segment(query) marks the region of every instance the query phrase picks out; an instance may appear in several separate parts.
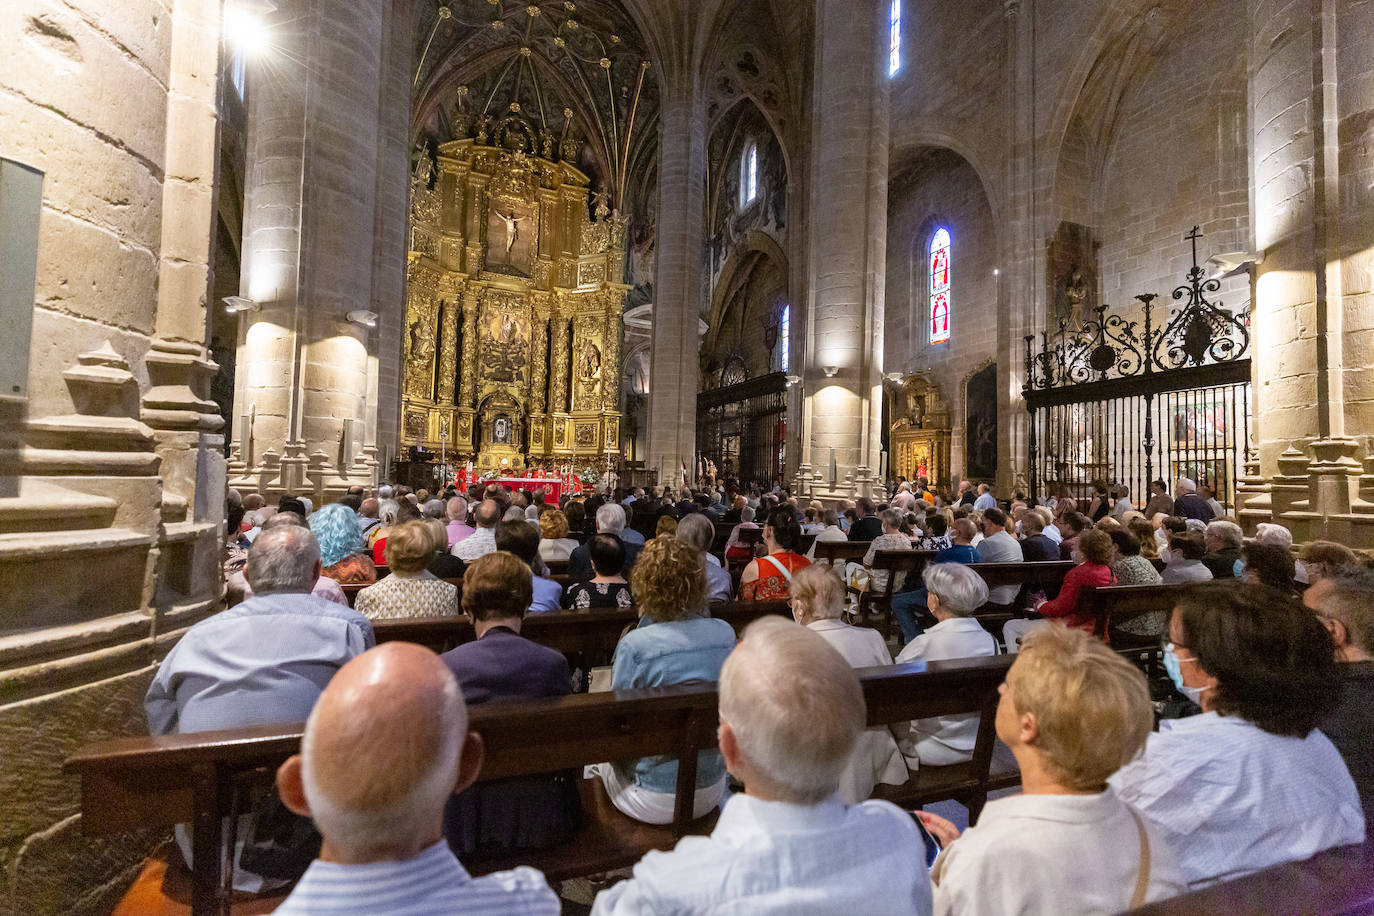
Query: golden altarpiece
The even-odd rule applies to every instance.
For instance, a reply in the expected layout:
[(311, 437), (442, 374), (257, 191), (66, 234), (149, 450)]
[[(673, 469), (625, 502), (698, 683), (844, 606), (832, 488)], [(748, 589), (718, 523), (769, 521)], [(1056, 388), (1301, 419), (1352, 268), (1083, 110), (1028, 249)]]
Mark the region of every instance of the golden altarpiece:
[(913, 374), (903, 379), (895, 413), (899, 415), (889, 430), (889, 442), (893, 460), (893, 474), (911, 480), (925, 478), (933, 485), (947, 481), (950, 473), (951, 432), (948, 406), (940, 399), (938, 385), (925, 375)]
[(563, 139), (556, 152), (546, 133), (542, 142), (525, 119), (513, 114), (472, 136), (440, 145), (435, 177), (428, 156), (421, 157), (412, 193), (408, 296), (404, 347), (401, 443), (439, 451), (442, 442), (453, 463), (472, 461), (478, 471), (597, 466), (601, 471), (614, 464), (620, 448), (619, 387), (623, 305), (628, 287), (621, 283), (625, 254), (625, 224), (590, 190), (588, 177), (572, 165), (577, 141)]

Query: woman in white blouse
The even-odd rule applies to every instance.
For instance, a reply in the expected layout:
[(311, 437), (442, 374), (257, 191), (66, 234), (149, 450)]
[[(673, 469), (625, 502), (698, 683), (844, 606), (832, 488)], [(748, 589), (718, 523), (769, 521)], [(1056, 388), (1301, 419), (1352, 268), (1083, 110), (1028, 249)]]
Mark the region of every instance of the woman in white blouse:
[[(844, 607), (845, 587), (837, 571), (822, 564), (808, 566), (795, 573), (789, 592), (789, 602), (796, 621), (818, 634), (854, 668), (892, 665), (892, 658), (880, 633), (876, 630), (851, 626), (840, 619)], [(840, 781), (839, 796), (847, 803), (853, 804), (866, 799), (876, 783), (900, 785), (910, 777), (896, 742), (886, 727), (879, 726), (867, 730), (860, 736)]]
[(922, 818), (947, 845), (932, 871), (936, 916), (1000, 916), (1004, 914), (1116, 913), (1180, 894), (1187, 888), (1176, 859), (1159, 832), (1106, 785), (1111, 773), (1138, 753), (1151, 729), (1152, 711), (1146, 680), (1130, 663), (1085, 632), (1055, 624), (1030, 634), (1007, 676), (996, 715), (996, 730), (1018, 761), (1022, 779), (1022, 794), (988, 802), (976, 825), (951, 842), (953, 825)]
[(1198, 886), (1235, 877), (1278, 863), (1305, 859), (1327, 848), (1363, 842), (1366, 828), (1357, 789), (1340, 753), (1318, 727), (1340, 700), (1340, 680), (1326, 628), (1291, 595), (1256, 584), (1199, 586), (1180, 595), (1170, 621), (1164, 664), (1179, 690), (1203, 709), (1202, 715), (1163, 721), (1139, 758), (1125, 766), (1109, 780), (1122, 799), (1135, 806), (1175, 850), (1190, 886)]
[(539, 556), (545, 560), (567, 560), (575, 549), (579, 546), (579, 542), (569, 536), (570, 528), (568, 518), (562, 510), (552, 509), (545, 511), (537, 517), (541, 538), (539, 545)]
[[(999, 642), (971, 615), (988, 600), (988, 588), (982, 577), (958, 562), (927, 565), (922, 577), (928, 594), (927, 606), (937, 623), (912, 640), (897, 657), (897, 663), (980, 657), (998, 654)], [(940, 766), (965, 762), (971, 759), (980, 716), (972, 713), (912, 721), (910, 738), (901, 744), (909, 766), (921, 764)]]

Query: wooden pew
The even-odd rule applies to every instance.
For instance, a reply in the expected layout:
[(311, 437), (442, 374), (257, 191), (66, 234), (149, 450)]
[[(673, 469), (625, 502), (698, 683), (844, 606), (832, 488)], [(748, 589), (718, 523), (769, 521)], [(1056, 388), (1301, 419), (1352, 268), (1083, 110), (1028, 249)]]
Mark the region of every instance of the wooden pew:
[(935, 558), (937, 551), (927, 550), (880, 550), (875, 553), (870, 572), (880, 570), (887, 572), (885, 587), (878, 591), (870, 587), (860, 595), (858, 610), (859, 623), (866, 625), (870, 615), (884, 622), (884, 636), (891, 640), (896, 628), (895, 619), (891, 612), (891, 599), (896, 590), (897, 573), (905, 573), (905, 582), (911, 582), (913, 577), (919, 577), (926, 566)]
[[(508, 859), (467, 863), (476, 874), (528, 863), (556, 880), (627, 866), (651, 849), (669, 849), (683, 834), (709, 831), (713, 818), (690, 821), (698, 752), (716, 748), (718, 698), (714, 686), (661, 688), (487, 704), (471, 707), (469, 727), (481, 735), (487, 752), (479, 781), (559, 771), (598, 762), (672, 753), (680, 758), (673, 825), (655, 828), (626, 819), (604, 801), (584, 811), (584, 823), (573, 841), (551, 850), (518, 853)], [(223, 836), (220, 823), (232, 813), (232, 787), (250, 778), (267, 783), (280, 763), (299, 749), (300, 723), (184, 735), (114, 739), (87, 746), (64, 762), (64, 772), (81, 777), (82, 829), (91, 836), (185, 823), (193, 824), (193, 912), (197, 916), (210, 916), (219, 906)], [(926, 717), (971, 712), (984, 714), (972, 763), (960, 768), (922, 768), (903, 797), (927, 802), (956, 797), (978, 811), (989, 789), (997, 689), (1013, 659), (997, 657), (889, 666), (859, 670), (871, 726)]]
[[(527, 615), (521, 627), (522, 636), (566, 654), (580, 653), (591, 660), (609, 659), (623, 632), (639, 621), (637, 608), (622, 609), (568, 610)], [(453, 618), (417, 618), (374, 621), (373, 626), (377, 642), (406, 641), (426, 646), (436, 652), (443, 652), (475, 638), (471, 622), (464, 616)], [(758, 602), (736, 602), (712, 605), (711, 616), (728, 621), (738, 634), (752, 621), (771, 614), (791, 617), (787, 601), (762, 601)]]
[[(355, 607), (358, 593), (372, 583), (362, 584), (345, 583), (340, 586), (348, 602), (349, 607)], [(443, 580), (455, 586), (458, 590), (458, 599), (461, 604), (461, 596), (463, 579), (460, 577), (455, 578), (447, 578)]]
[(1211, 916), (1215, 914), (1264, 914), (1268, 916), (1298, 916), (1308, 914), (1327, 916), (1364, 916), (1374, 912), (1374, 837), (1360, 845), (1345, 846), (1324, 851), (1304, 861), (1276, 865), (1251, 874), (1130, 911), (1141, 916)]
[(838, 560), (840, 566), (849, 561), (862, 562), (872, 542), (868, 541), (851, 542), (847, 541), (820, 541), (815, 543), (815, 562), (829, 562), (833, 564)]
[[(1015, 563), (980, 563), (968, 564), (968, 568), (976, 572), (983, 578), (990, 589), (1002, 585), (1020, 585), (1023, 592), (1026, 587), (1043, 589), (1047, 592), (1057, 592), (1062, 585), (1064, 577), (1074, 565), (1071, 561), (1034, 561)], [(1015, 616), (1015, 608), (1011, 611), (989, 604), (974, 615), (987, 631), (1000, 639), (1003, 625)]]

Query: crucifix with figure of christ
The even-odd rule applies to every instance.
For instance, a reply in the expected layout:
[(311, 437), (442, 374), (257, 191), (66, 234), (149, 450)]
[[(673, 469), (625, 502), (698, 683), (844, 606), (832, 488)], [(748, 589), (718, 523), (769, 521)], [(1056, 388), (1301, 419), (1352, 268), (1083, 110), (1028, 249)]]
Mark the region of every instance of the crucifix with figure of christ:
[(499, 210), (495, 211), (497, 216), (505, 224), (506, 230), (506, 240), (505, 251), (509, 253), (518, 238), (519, 233), (518, 224), (523, 218), (516, 215), (515, 211), (512, 209), (509, 215), (502, 214)]

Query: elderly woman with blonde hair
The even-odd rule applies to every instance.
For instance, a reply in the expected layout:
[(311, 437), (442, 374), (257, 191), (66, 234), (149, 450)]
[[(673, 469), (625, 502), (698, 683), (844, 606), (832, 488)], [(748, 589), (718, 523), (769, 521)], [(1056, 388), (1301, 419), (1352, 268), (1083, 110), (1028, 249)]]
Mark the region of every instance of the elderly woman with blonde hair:
[(1121, 912), (1186, 891), (1186, 878), (1160, 828), (1152, 825), (1108, 785), (1108, 778), (1142, 751), (1154, 720), (1146, 679), (1129, 662), (1086, 633), (1058, 625), (1031, 633), (1006, 678), (996, 716), (996, 732), (1018, 761), (1022, 778), (1022, 794), (989, 802), (975, 825), (955, 840), (952, 824), (932, 829), (947, 843), (933, 870), (936, 913), (993, 914), (1043, 911), (1050, 897), (1071, 899), (1074, 912)]
[[(844, 608), (845, 586), (837, 571), (825, 564), (807, 566), (794, 576), (788, 603), (797, 622), (818, 634), (854, 668), (892, 665), (892, 657), (881, 635), (876, 630), (851, 626), (840, 619)], [(907, 781), (909, 773), (894, 737), (886, 727), (877, 726), (862, 733), (840, 779), (839, 795), (845, 803), (853, 804), (867, 799), (876, 783), (899, 785)]]
[[(640, 623), (622, 637), (613, 655), (612, 690), (660, 687), (692, 682), (716, 683), (722, 665), (736, 644), (734, 629), (726, 622), (707, 615), (705, 576), (699, 552), (684, 542), (668, 537), (655, 537), (644, 546), (631, 573), (631, 591), (639, 607)], [(615, 807), (633, 819), (652, 824), (667, 824), (673, 821), (678, 761), (672, 757), (654, 757), (589, 766), (589, 775), (600, 776)], [(718, 750), (700, 752), (692, 817), (703, 817), (721, 802), (725, 788), (725, 766)]]
[(358, 592), (354, 609), (370, 619), (383, 619), (413, 617), (457, 616), (459, 612), (457, 588), (428, 572), (427, 567), (433, 558), (438, 535), (424, 521), (412, 520), (394, 526), (389, 530), (385, 546), (385, 556), (391, 575)]

